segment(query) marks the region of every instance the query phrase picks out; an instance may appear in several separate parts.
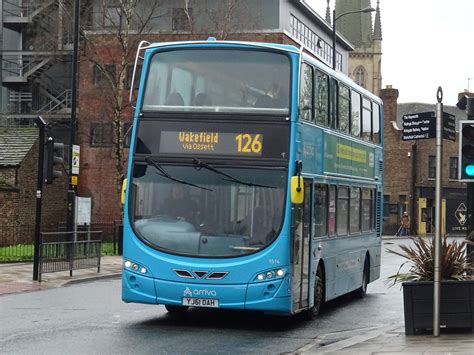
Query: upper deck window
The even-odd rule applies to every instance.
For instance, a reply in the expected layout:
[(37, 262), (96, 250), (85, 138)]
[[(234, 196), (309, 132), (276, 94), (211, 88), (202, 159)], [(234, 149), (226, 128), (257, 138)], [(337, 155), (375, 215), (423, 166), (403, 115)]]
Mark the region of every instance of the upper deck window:
[(270, 52), (251, 50), (223, 49), (187, 49), (162, 52), (154, 55), (148, 71), (143, 108), (144, 111), (228, 112), (241, 112), (259, 114), (289, 114), (290, 84), (290, 60), (286, 55)]

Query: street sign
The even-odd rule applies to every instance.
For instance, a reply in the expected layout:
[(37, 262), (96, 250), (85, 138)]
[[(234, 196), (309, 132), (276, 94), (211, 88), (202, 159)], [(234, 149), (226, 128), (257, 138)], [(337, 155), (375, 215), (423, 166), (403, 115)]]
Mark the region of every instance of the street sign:
[(436, 138), (436, 125), (435, 112), (433, 111), (419, 113), (409, 114), (402, 116), (403, 122), (403, 127), (402, 138), (404, 141), (413, 140)]
[(77, 175), (72, 175), (71, 178), (70, 184), (76, 186), (78, 185), (78, 179)]
[(442, 126), (443, 132), (442, 130), (443, 139), (447, 139), (453, 141), (457, 140), (456, 139), (455, 122), (455, 116), (446, 112), (443, 112), (443, 128)]
[(78, 145), (73, 145), (72, 148), (72, 174), (78, 175), (79, 173), (80, 152), (80, 146)]
[(76, 216), (75, 214), (76, 225), (90, 225), (91, 223), (91, 198), (89, 197), (80, 197), (76, 196), (76, 202), (75, 206), (76, 212), (75, 210)]

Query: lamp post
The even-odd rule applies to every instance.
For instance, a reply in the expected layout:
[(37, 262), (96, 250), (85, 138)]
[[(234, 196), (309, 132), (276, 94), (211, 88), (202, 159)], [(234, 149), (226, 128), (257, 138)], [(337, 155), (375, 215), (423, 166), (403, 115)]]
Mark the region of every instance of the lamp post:
[(377, 10), (371, 7), (366, 7), (366, 8), (359, 10), (355, 11), (351, 11), (344, 13), (341, 14), (336, 17), (336, 11), (334, 8), (333, 13), (333, 39), (332, 43), (333, 55), (333, 69), (336, 70), (336, 21), (340, 18), (344, 16), (349, 14), (360, 13), (369, 13)]

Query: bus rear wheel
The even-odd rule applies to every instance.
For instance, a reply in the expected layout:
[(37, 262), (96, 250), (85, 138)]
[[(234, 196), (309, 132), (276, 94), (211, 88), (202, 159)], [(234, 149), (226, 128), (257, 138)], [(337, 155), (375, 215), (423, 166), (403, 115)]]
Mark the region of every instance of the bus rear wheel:
[(367, 291), (369, 276), (369, 265), (368, 260), (366, 257), (364, 264), (364, 266), (362, 278), (362, 286), (354, 292), (355, 297), (361, 299), (365, 298)]
[(186, 313), (189, 307), (187, 306), (168, 305), (165, 305), (166, 310), (171, 314), (175, 314), (177, 315)]
[(314, 292), (314, 302), (312, 307), (306, 311), (306, 317), (308, 320), (312, 320), (316, 318), (320, 311), (324, 303), (324, 274), (321, 266), (318, 265), (316, 276)]

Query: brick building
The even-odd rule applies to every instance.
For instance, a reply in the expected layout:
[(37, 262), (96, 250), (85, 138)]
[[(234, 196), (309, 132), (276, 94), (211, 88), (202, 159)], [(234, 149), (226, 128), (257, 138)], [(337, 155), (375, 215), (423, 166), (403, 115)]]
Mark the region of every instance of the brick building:
[[(411, 217), (412, 225), (412, 230), (419, 234), (433, 233), (435, 218), (435, 187), (436, 153), (435, 139), (428, 139), (412, 141), (402, 141), (402, 115), (430, 111), (435, 111), (435, 104), (413, 103), (397, 104), (398, 90), (389, 86), (382, 90), (380, 95), (384, 102), (385, 167), (384, 180), (384, 216), (383, 233), (393, 235), (397, 231), (403, 211), (408, 211)], [(441, 214), (443, 222), (443, 231), (449, 235), (465, 234), (466, 228), (466, 184), (458, 182), (457, 178), (458, 170), (458, 141), (454, 142), (443, 139), (442, 194), (443, 201)], [(444, 106), (443, 111), (455, 115), (457, 121), (466, 119), (466, 112), (454, 106)]]
[[(380, 2), (377, 0), (374, 22), (372, 27), (372, 18), (370, 13), (353, 13), (347, 16), (341, 17), (337, 22), (337, 28), (354, 46), (354, 51), (349, 52), (348, 69), (348, 76), (358, 84), (370, 91), (379, 97), (382, 83), (382, 30), (380, 6)], [(371, 6), (371, 0), (336, 0), (336, 15), (359, 10)], [(329, 7), (327, 12), (329, 14)]]
[[(34, 128), (0, 128), (0, 246), (12, 241), (24, 243), (32, 241), (35, 221), (35, 215), (38, 157), (38, 130)], [(55, 226), (65, 220), (66, 212), (66, 204), (67, 178), (63, 177), (52, 185), (45, 185), (43, 191), (42, 226)]]
[[(156, 13), (146, 30), (139, 36), (133, 36), (129, 39), (135, 42), (132, 52), (122, 62), (123, 51), (116, 41), (117, 26), (122, 26), (125, 22), (120, 16), (121, 10), (119, 6), (103, 6), (102, 1), (89, 0), (82, 3), (84, 7), (89, 9), (83, 17), (88, 27), (87, 35), (94, 48), (83, 46), (80, 64), (80, 93), (78, 117), (77, 143), (81, 146), (81, 160), (78, 189), (79, 196), (92, 198), (92, 223), (110, 223), (121, 219), (121, 212), (118, 188), (126, 170), (126, 160), (128, 156), (127, 135), (133, 115), (132, 109), (127, 106), (131, 72), (138, 40), (157, 42), (184, 40), (206, 40), (210, 35), (221, 39), (286, 43), (298, 46), (302, 44), (323, 62), (332, 66), (332, 26), (316, 13), (303, 0), (239, 0), (230, 14), (224, 4), (228, 3), (215, 0), (199, 1), (189, 1), (189, 8), (184, 8), (184, 1), (160, 1)], [(348, 75), (348, 53), (353, 50), (351, 43), (338, 34), (336, 44), (336, 69)], [(136, 10), (143, 16), (154, 0), (139, 1)], [(121, 90), (119, 85), (122, 74), (126, 77), (124, 91), (114, 98), (109, 95), (113, 90)], [(120, 119), (114, 120), (115, 110), (120, 105)], [(117, 159), (117, 147), (123, 147), (123, 156)]]

